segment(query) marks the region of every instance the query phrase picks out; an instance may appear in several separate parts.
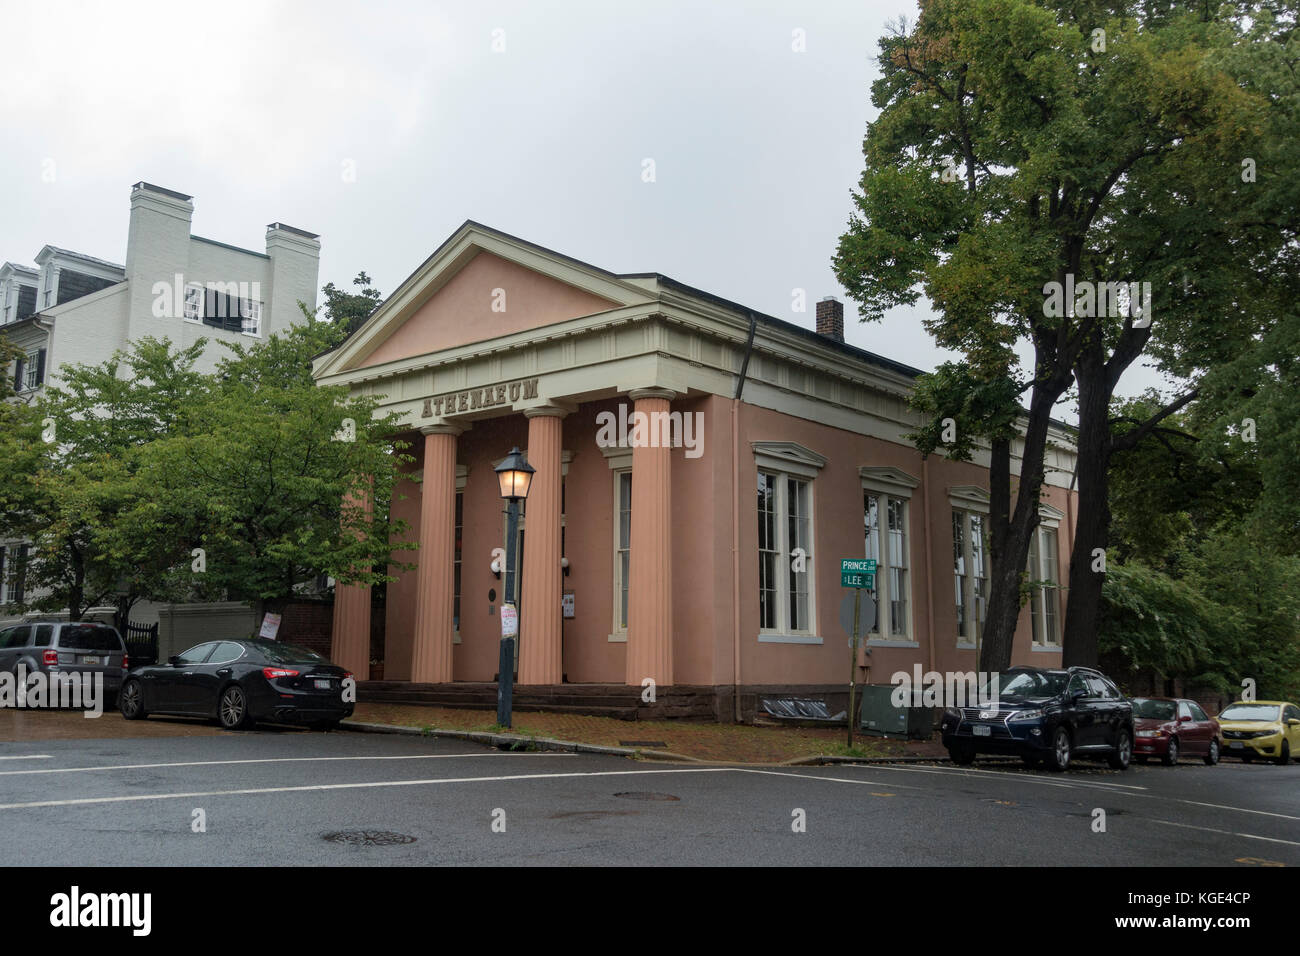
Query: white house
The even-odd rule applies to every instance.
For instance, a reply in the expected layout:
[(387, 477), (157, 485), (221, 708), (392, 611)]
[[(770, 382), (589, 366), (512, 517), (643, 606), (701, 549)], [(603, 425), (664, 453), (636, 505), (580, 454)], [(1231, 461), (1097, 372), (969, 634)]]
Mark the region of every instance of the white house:
[(298, 301), (315, 307), (320, 247), (317, 235), (276, 222), (267, 227), (264, 253), (245, 249), (191, 234), (194, 206), (190, 196), (142, 182), (132, 186), (125, 266), (47, 244), (37, 255), (35, 268), (7, 262), (0, 268), (0, 333), (27, 353), (17, 369), (20, 397), (26, 398), (56, 376), (64, 364), (98, 364), (143, 336), (165, 337), (186, 348), (202, 336), (210, 340), (199, 369), (210, 372), (226, 351), (211, 344), (217, 340), (259, 339), (302, 319)]
[[(35, 256), (35, 267), (6, 262), (0, 267), (0, 335), (23, 350), (25, 356), (9, 366), (20, 401), (32, 401), (66, 364), (98, 365), (142, 337), (168, 338), (182, 349), (205, 337), (208, 341), (197, 369), (210, 372), (228, 351), (215, 343), (260, 340), (303, 319), (298, 301), (316, 307), (320, 245), (318, 235), (276, 222), (267, 226), (264, 253), (242, 248), (192, 234), (193, 197), (141, 181), (131, 188), (129, 229), (124, 266), (48, 244)], [(4, 605), (22, 588), (21, 565), (27, 549), (21, 543), (0, 541), (0, 619), (7, 617)]]

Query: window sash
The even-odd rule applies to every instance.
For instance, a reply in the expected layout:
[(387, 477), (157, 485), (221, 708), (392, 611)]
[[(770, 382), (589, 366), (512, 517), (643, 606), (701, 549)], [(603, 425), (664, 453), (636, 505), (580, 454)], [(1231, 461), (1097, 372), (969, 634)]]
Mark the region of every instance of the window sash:
[[(757, 474), (757, 497), (759, 581), (759, 626), (761, 631), (812, 635), (815, 631), (816, 602), (812, 565), (814, 549), (813, 509), (811, 480), (780, 472), (761, 470)], [(803, 549), (803, 571), (795, 571), (793, 551)]]

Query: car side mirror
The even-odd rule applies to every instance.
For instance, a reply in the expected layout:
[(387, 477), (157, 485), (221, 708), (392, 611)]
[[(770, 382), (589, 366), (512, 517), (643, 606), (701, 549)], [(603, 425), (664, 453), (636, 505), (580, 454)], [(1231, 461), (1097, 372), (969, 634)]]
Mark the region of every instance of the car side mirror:
[(168, 665), (174, 667), (180, 666), (180, 660), (179, 656), (172, 656), (168, 658)]
[(1295, 726), (1300, 725), (1300, 719), (1294, 718), (1290, 718), (1286, 721), (1288, 726)]
[(1069, 696), (1072, 701), (1077, 701), (1087, 696), (1087, 690), (1078, 689), (1071, 691)]
[(1189, 715), (1183, 715), (1178, 718), (1178, 723), (1187, 722), (1191, 722), (1193, 718)]

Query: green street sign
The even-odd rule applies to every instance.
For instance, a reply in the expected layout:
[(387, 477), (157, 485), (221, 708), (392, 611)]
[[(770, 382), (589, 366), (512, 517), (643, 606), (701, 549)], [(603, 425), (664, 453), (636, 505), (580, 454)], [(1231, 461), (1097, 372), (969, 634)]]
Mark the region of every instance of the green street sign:
[(876, 559), (841, 559), (841, 587), (875, 589)]

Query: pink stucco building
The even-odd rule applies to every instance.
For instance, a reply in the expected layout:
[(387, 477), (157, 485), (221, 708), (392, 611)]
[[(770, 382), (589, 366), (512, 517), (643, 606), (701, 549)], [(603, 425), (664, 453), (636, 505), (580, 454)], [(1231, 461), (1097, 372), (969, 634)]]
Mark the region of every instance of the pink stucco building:
[[(905, 402), (917, 370), (843, 343), (842, 305), (830, 298), (816, 304), (816, 330), (763, 315), (655, 273), (617, 275), (468, 221), (407, 279), (342, 346), (317, 361), (317, 380), (384, 397), (383, 407), (408, 420), (420, 478), (400, 483), (391, 508), (419, 531), (418, 568), (389, 585), (385, 606), (384, 678), (434, 685), (493, 681), (497, 671), (504, 578), (493, 571), (506, 531), (494, 467), (517, 444), (537, 471), (521, 524), (518, 679), (522, 686), (614, 685), (632, 698), (650, 678), (665, 701), (688, 694), (721, 720), (751, 714), (758, 696), (788, 692), (831, 699), (846, 692), (850, 656), (839, 620), (841, 558), (877, 558), (878, 624), (858, 658), (858, 681), (883, 685), (898, 670), (973, 671), (986, 585), (987, 452), (973, 464), (923, 457), (903, 437), (920, 421)], [(1054, 430), (1032, 578), (1060, 582), (1072, 540), (1074, 448), (1067, 428)], [(1059, 666), (1064, 591), (1048, 587), (1023, 610), (1013, 657), (1017, 663)], [(371, 598), (365, 588), (339, 587), (334, 617), (333, 658), (361, 675), (369, 672)], [(638, 413), (668, 434), (636, 432)]]

